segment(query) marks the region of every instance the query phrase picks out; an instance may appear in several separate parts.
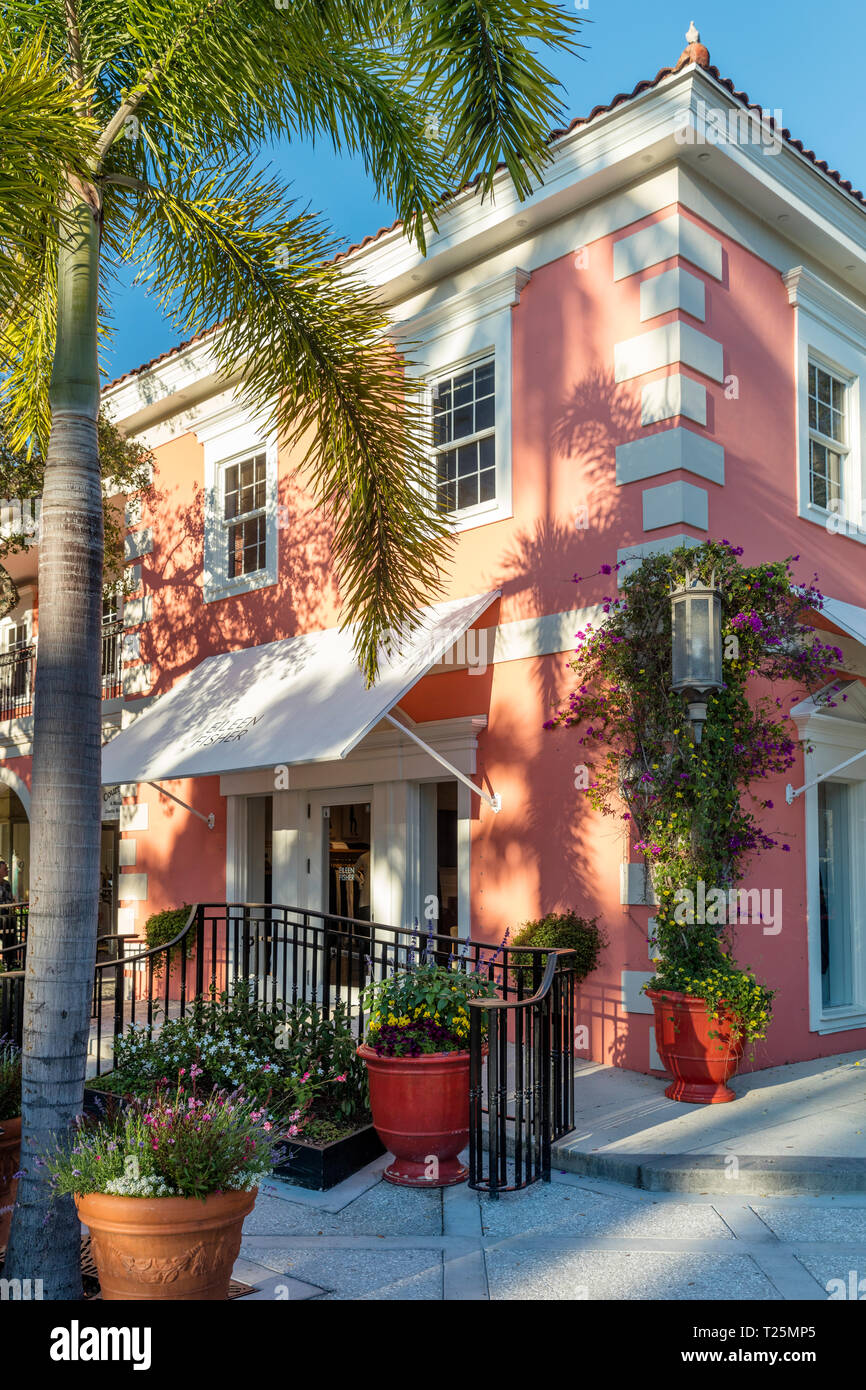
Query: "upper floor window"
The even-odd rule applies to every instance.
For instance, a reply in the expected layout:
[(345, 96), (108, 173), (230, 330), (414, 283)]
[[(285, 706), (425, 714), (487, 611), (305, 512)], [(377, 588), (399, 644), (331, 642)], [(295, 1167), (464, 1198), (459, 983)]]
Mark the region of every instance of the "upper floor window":
[(810, 501), (816, 506), (833, 511), (843, 506), (845, 462), (848, 452), (847, 401), (847, 382), (814, 361), (810, 361), (808, 368), (809, 458)]
[(495, 372), (493, 356), (437, 379), (433, 389), (433, 440), (436, 465), (437, 504), (440, 511), (460, 514), (496, 501)]
[(265, 570), (267, 562), (267, 530), (266, 525), (267, 479), (266, 455), (264, 451), (252, 457), (224, 466), (222, 473), (222, 512), (227, 579), (231, 580)]

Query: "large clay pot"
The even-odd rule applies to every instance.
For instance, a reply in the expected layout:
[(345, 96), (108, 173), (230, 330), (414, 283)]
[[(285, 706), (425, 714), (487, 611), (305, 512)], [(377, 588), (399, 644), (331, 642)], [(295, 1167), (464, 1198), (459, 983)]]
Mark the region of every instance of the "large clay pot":
[(704, 999), (673, 991), (646, 990), (654, 1008), (656, 1048), (665, 1066), (675, 1079), (664, 1091), (670, 1099), (699, 1104), (725, 1103), (736, 1099), (736, 1093), (725, 1084), (737, 1071), (744, 1049), (743, 1036), (723, 1013), (713, 1021)]
[(256, 1189), (248, 1192), (224, 1192), (201, 1199), (190, 1197), (141, 1198), (90, 1193), (75, 1198), (80, 1219), (89, 1229), (103, 1300), (221, 1301), (227, 1299), (232, 1270), (240, 1248), (243, 1221), (255, 1205)]
[(17, 1190), (17, 1180), (16, 1176), (20, 1166), (21, 1116), (0, 1121), (0, 1249), (7, 1245)]
[(373, 1123), (384, 1145), (396, 1158), (384, 1172), (383, 1177), (393, 1184), (427, 1188), (453, 1185), (467, 1180), (468, 1170), (457, 1158), (469, 1140), (469, 1053), (461, 1051), (399, 1058), (379, 1057), (373, 1048), (362, 1043), (357, 1054), (367, 1063)]

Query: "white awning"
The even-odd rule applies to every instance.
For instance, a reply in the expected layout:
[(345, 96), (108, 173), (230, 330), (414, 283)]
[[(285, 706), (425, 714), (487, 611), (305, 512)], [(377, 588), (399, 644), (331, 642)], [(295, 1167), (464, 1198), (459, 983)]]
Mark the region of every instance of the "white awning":
[(861, 644), (866, 645), (866, 612), (863, 608), (845, 601), (825, 596), (821, 612), (824, 616), (846, 634)]
[(353, 651), (352, 632), (330, 629), (207, 658), (103, 747), (102, 784), (162, 781), (345, 758), (359, 742), (445, 654), (499, 594), (495, 591), (422, 609), (418, 628), (381, 659), (378, 682), (367, 690)]

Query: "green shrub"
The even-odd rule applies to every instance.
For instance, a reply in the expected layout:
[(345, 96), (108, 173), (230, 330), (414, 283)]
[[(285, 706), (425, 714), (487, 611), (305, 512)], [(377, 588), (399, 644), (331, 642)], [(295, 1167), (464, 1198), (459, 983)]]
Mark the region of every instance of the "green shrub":
[[(187, 904), (178, 908), (165, 910), (151, 915), (145, 923), (144, 932), (148, 949), (161, 946), (173, 940), (184, 928), (191, 912), (191, 906)], [(186, 959), (190, 959), (194, 954), (196, 942), (196, 933), (191, 929), (183, 943), (179, 943), (170, 954), (172, 969), (182, 951)], [(157, 974), (162, 969), (163, 957), (156, 957), (154, 967)]]
[(366, 1065), (357, 1057), (349, 1010), (342, 1001), (328, 1018), (316, 1005), (302, 1002), (266, 1010), (257, 1005), (251, 981), (239, 981), (231, 995), (224, 992), (216, 999), (196, 999), (184, 1018), (165, 1020), (159, 1028), (132, 1026), (115, 1042), (114, 1071), (97, 1083), (100, 1088), (140, 1097), (151, 1096), (160, 1083), (199, 1068), (202, 1087), (243, 1088), (277, 1117), (303, 1113), (303, 1127), (314, 1119), (356, 1129), (370, 1122)]
[(21, 1076), (22, 1070), (21, 1051), (11, 1042), (0, 1039), (0, 1122), (17, 1117), (21, 1112)]
[[(520, 947), (573, 949), (575, 953), (572, 961), (577, 983), (581, 983), (597, 966), (602, 949), (608, 944), (604, 930), (599, 927), (597, 918), (584, 918), (571, 911), (560, 913), (549, 913), (544, 918), (522, 924), (511, 941), (512, 952)], [(524, 972), (524, 991), (530, 986), (532, 981), (532, 956), (526, 955), (512, 955), (512, 973), (516, 982), (519, 972)]]

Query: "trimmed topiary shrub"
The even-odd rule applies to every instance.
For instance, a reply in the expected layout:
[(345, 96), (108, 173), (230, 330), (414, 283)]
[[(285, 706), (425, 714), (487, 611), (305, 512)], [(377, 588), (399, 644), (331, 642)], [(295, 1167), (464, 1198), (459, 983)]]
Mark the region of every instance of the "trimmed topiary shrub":
[[(597, 918), (585, 918), (572, 911), (560, 913), (549, 913), (544, 918), (522, 924), (511, 941), (511, 949), (515, 951), (522, 947), (571, 949), (575, 951), (573, 962), (577, 984), (581, 983), (597, 966), (601, 951), (608, 943), (603, 929), (599, 927)], [(516, 982), (520, 972), (524, 972), (524, 990), (528, 989), (532, 980), (532, 957), (527, 954), (512, 956), (512, 972)]]
[[(150, 915), (144, 926), (144, 933), (148, 949), (161, 946), (172, 940), (181, 932), (189, 917), (192, 907), (187, 904), (175, 909), (169, 909)], [(190, 959), (194, 954), (196, 942), (195, 930), (191, 930), (183, 944), (178, 944), (171, 953), (171, 964), (173, 968), (183, 950), (186, 959)], [(162, 967), (163, 959), (158, 956), (155, 960), (155, 970), (159, 971)]]

